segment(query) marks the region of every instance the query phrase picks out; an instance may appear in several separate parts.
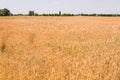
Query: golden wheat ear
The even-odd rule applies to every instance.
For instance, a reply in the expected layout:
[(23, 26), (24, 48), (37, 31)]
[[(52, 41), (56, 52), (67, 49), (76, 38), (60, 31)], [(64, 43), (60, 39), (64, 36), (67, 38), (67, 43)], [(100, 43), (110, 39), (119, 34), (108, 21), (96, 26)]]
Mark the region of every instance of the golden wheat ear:
[(0, 51), (3, 52), (4, 52), (6, 47), (5, 42), (2, 42), (0, 46)]

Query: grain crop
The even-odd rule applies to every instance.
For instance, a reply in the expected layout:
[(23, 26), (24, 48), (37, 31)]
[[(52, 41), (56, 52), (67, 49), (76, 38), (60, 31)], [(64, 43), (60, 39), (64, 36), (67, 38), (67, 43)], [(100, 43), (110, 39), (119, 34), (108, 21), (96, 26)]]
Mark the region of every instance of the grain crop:
[(27, 17), (0, 17), (0, 80), (120, 80), (120, 17), (76, 17), (46, 17), (40, 16), (42, 17), (29, 17), (25, 16)]

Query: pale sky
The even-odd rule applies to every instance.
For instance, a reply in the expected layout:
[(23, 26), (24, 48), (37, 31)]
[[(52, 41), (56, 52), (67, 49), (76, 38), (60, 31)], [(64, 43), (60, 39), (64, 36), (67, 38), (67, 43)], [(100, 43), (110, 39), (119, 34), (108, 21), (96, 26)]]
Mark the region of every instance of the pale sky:
[(62, 13), (79, 13), (77, 14), (82, 13), (120, 13), (120, 0), (0, 0), (0, 8), (7, 8), (13, 13), (22, 13), (27, 14), (29, 10), (33, 10), (38, 13), (42, 14), (43, 13), (58, 13), (58, 11), (62, 11)]

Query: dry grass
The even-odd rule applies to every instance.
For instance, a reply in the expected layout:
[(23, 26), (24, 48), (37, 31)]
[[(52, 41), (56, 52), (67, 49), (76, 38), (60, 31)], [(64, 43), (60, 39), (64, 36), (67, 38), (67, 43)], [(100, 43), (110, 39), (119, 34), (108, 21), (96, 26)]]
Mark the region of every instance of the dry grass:
[(0, 80), (120, 80), (120, 18), (118, 17), (0, 17)]

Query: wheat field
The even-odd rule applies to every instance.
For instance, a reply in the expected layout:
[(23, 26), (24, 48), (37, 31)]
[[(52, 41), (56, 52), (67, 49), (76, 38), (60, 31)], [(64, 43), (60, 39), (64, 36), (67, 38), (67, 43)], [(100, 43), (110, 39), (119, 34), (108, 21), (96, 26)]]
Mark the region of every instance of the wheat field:
[(120, 17), (44, 17), (40, 16), (42, 17), (0, 17), (0, 80), (120, 80)]

